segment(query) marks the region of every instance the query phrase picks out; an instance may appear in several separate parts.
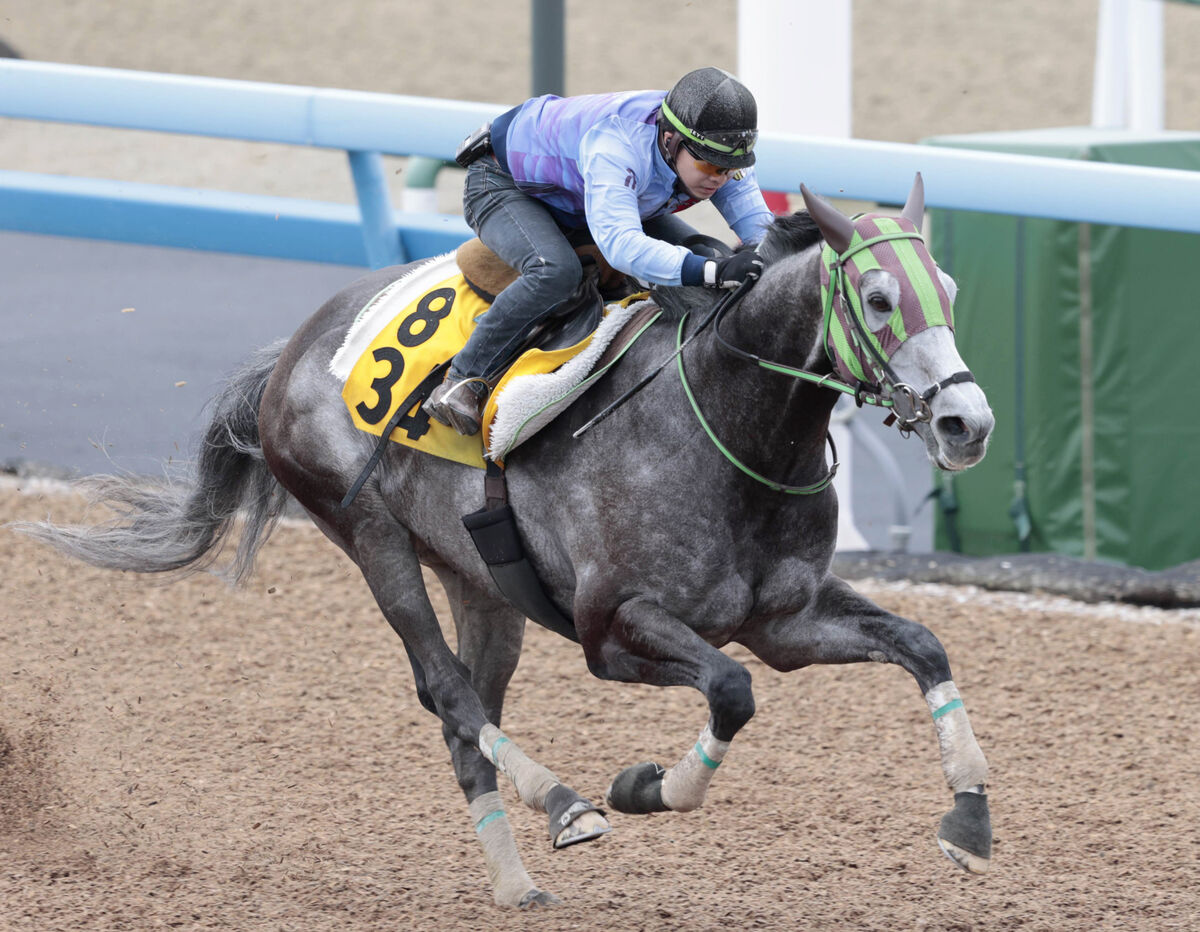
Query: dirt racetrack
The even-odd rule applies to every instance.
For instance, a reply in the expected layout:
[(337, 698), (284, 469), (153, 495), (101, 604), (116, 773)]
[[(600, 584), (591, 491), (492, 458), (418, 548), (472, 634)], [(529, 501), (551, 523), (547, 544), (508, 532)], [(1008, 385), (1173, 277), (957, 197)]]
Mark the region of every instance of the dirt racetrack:
[[(614, 814), (614, 834), (590, 845), (552, 852), (543, 822), (503, 787), (529, 872), (566, 905), (531, 915), (493, 907), (481, 858), (436, 720), (418, 705), (403, 652), (350, 563), (309, 526), (280, 527), (242, 591), (205, 576), (169, 585), (78, 566), (0, 528), (0, 931), (199, 929), (363, 932), (431, 929), (1176, 930), (1200, 929), (1200, 751), (1199, 612), (1124, 608), (932, 586), (856, 583), (888, 607), (928, 624), (946, 645), (992, 773), (993, 871), (982, 879), (961, 874), (937, 849), (933, 832), (949, 804), (927, 711), (910, 678), (895, 668), (867, 665), (776, 674), (734, 647), (753, 672), (759, 712), (736, 741), (699, 813), (637, 818)], [(516, 103), (528, 90), (528, 5), (416, 0), (194, 0), (5, 0), (0, 35), (31, 59)], [(859, 137), (911, 142), (933, 134), (1083, 124), (1089, 119), (1095, 1), (855, 0), (854, 131)], [(507, 707), (505, 730), (582, 793), (597, 798), (621, 767), (648, 758), (671, 764), (695, 739), (707, 716), (699, 694), (596, 682), (573, 646), (531, 625)], [(353, 190), (343, 153), (0, 119), (0, 168), (350, 201)], [(664, 85), (702, 63), (736, 68), (733, 0), (644, 2), (568, 0), (568, 93)], [(1200, 128), (1200, 8), (1166, 5), (1167, 127)], [(25, 481), (0, 485), (0, 520), (82, 517), (80, 502)], [(458, 203), (457, 178), (444, 172), (443, 210)], [(466, 52), (446, 47), (443, 24), (453, 23)], [(821, 88), (796, 89), (821, 105)]]
[[(3, 617), (0, 644), (0, 930), (226, 929), (230, 930), (563, 929), (1194, 929), (1200, 926), (1200, 710), (1195, 669), (1200, 612), (1108, 607), (967, 589), (860, 583), (886, 606), (928, 624), (946, 645), (990, 766), (995, 850), (992, 873), (979, 879), (959, 872), (936, 849), (933, 832), (948, 803), (927, 712), (910, 678), (896, 668), (866, 665), (776, 674), (734, 647), (753, 672), (759, 712), (739, 737), (699, 813), (641, 818), (614, 814), (614, 834), (589, 845), (552, 852), (543, 822), (502, 787), (531, 875), (568, 902), (559, 910), (523, 915), (493, 907), (477, 845), (435, 719), (419, 707), (399, 643), (378, 614), (353, 566), (309, 525), (289, 524), (275, 532), (248, 587), (234, 591), (207, 575), (168, 585), (72, 564), (4, 529), (0, 533)], [(589, 676), (575, 647), (531, 625), (506, 711), (505, 730), (580, 791), (597, 799), (618, 769), (644, 758), (672, 762), (692, 743), (707, 717), (698, 693), (601, 683)], [(80, 500), (10, 480), (0, 493), (5, 518), (78, 520)]]

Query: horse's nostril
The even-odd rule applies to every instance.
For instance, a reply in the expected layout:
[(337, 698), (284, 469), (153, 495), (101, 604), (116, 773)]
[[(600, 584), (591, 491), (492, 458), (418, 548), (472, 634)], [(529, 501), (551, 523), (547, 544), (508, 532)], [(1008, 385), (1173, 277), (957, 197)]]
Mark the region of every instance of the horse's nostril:
[(957, 416), (944, 416), (937, 420), (936, 427), (940, 434), (950, 441), (963, 441), (969, 439), (970, 431), (963, 419)]

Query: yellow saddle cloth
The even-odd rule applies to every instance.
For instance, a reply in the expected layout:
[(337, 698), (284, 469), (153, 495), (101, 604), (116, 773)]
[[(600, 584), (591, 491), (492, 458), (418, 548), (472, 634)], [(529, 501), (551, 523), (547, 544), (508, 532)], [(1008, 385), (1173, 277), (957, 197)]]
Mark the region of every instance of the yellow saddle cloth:
[(440, 457), (485, 469), (485, 442), (497, 413), (497, 400), (505, 383), (515, 376), (552, 372), (587, 348), (594, 335), (590, 335), (573, 346), (551, 352), (528, 350), (510, 369), (485, 406), (481, 433), (466, 437), (431, 419), (414, 399), (403, 412), (397, 411), (436, 368), (450, 359), (466, 342), (478, 319), (491, 304), (476, 293), (465, 280), (452, 253), (426, 263), (384, 288), (360, 310), (328, 369), (343, 382), (342, 398), (356, 427), (379, 437), (395, 416), (401, 414), (389, 439)]

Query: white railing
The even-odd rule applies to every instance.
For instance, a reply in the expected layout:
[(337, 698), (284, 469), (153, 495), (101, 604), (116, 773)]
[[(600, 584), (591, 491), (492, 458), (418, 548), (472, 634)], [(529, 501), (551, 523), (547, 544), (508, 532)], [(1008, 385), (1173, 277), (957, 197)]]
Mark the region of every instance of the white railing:
[[(448, 160), (465, 134), (503, 109), (500, 105), (0, 59), (0, 116), (341, 149), (347, 152), (359, 206), (7, 171), (0, 171), (0, 228), (4, 229), (378, 266), (444, 251), (471, 235), (460, 217), (427, 213), (395, 213), (389, 201), (381, 153)], [(1200, 233), (1200, 173), (891, 143), (765, 133), (759, 144), (758, 176), (764, 190), (797, 191), (801, 182), (824, 195), (887, 203), (902, 202), (918, 169), (926, 176), (927, 206)]]

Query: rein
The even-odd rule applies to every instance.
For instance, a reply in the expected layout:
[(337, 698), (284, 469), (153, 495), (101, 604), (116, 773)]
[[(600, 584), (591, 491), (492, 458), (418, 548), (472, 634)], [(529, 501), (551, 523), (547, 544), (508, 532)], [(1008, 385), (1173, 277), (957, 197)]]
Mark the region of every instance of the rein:
[(573, 433), (572, 437), (576, 439), (605, 419), (647, 385), (674, 359), (678, 357), (687, 344), (697, 337), (713, 320), (735, 305), (753, 284), (753, 279), (745, 280), (734, 290), (723, 295), (692, 335), (671, 354), (635, 385), (597, 414)]
[(900, 431), (907, 435), (916, 423), (929, 421), (931, 417), (929, 404), (940, 391), (952, 385), (973, 382), (975, 377), (968, 371), (957, 372), (933, 385), (923, 393), (918, 394), (914, 388), (896, 378), (890, 366), (884, 363), (892, 390), (903, 394), (915, 413), (911, 418), (903, 418), (894, 410), (894, 401), (882, 385), (862, 382), (852, 385), (838, 378), (833, 372), (820, 374), (767, 360), (731, 344), (721, 335), (720, 326), (729, 308), (725, 308), (717, 315), (714, 325), (714, 334), (721, 348), (730, 354), (767, 370), (812, 383), (820, 387), (851, 395), (859, 408), (865, 403), (875, 406), (893, 408), (885, 422), (889, 427), (894, 422)]
[(574, 432), (573, 437), (577, 438), (611, 414), (652, 381), (672, 360), (676, 360), (680, 378), (694, 413), (709, 438), (726, 459), (748, 476), (776, 491), (786, 494), (810, 495), (819, 493), (831, 484), (838, 469), (837, 450), (831, 435), (825, 435), (832, 454), (833, 462), (826, 476), (810, 485), (795, 486), (768, 479), (738, 460), (716, 436), (701, 411), (685, 375), (682, 358), (683, 350), (714, 321), (719, 321), (727, 311), (736, 306), (744, 295), (754, 285), (754, 279), (748, 279), (722, 297), (703, 319), (693, 333), (684, 340), (683, 331), (688, 315), (683, 316), (678, 329), (676, 350), (634, 386)]
[(751, 478), (767, 486), (775, 491), (787, 494), (810, 495), (824, 491), (832, 482), (839, 467), (837, 450), (831, 434), (826, 433), (826, 439), (831, 451), (833, 462), (825, 476), (816, 482), (806, 485), (791, 485), (774, 481), (759, 474), (741, 461), (718, 439), (705, 418), (687, 380), (683, 365), (682, 350), (685, 344), (683, 333), (687, 318), (686, 314), (680, 322), (677, 334), (677, 351), (675, 355), (681, 381), (695, 416), (709, 438), (729, 462)]
[[(770, 371), (813, 383), (819, 387), (852, 395), (860, 408), (865, 403), (892, 409), (885, 421), (888, 426), (895, 424), (905, 437), (920, 423), (931, 421), (932, 415), (930, 403), (938, 393), (951, 385), (976, 381), (968, 370), (956, 372), (921, 392), (899, 379), (888, 360), (870, 337), (861, 316), (847, 299), (845, 264), (856, 254), (882, 242), (904, 239), (924, 240), (920, 233), (901, 230), (864, 239), (834, 258), (834, 271), (823, 307), (822, 346), (835, 367), (840, 360), (831, 353), (829, 336), (835, 301), (840, 297), (849, 307), (857, 341), (866, 347), (881, 376), (876, 384), (860, 380), (854, 385), (837, 377), (834, 372), (821, 374), (764, 359), (730, 343), (721, 335), (720, 326), (726, 315), (738, 304), (754, 281), (749, 279), (720, 300), (691, 335), (684, 339), (684, 330), (688, 314), (679, 323), (676, 350), (633, 387), (576, 431), (573, 436), (577, 438), (609, 415), (645, 386), (674, 358), (688, 400), (698, 421), (708, 437), (727, 460), (752, 479), (784, 494), (811, 495), (824, 491), (831, 485), (839, 467), (836, 447), (830, 433), (825, 434), (833, 460), (827, 474), (815, 482), (805, 485), (789, 485), (763, 476), (739, 460), (717, 437), (702, 412), (686, 376), (682, 354), (687, 345), (712, 323), (715, 338), (719, 346), (728, 353)], [(906, 416), (896, 410), (895, 396), (903, 397), (912, 412)]]

